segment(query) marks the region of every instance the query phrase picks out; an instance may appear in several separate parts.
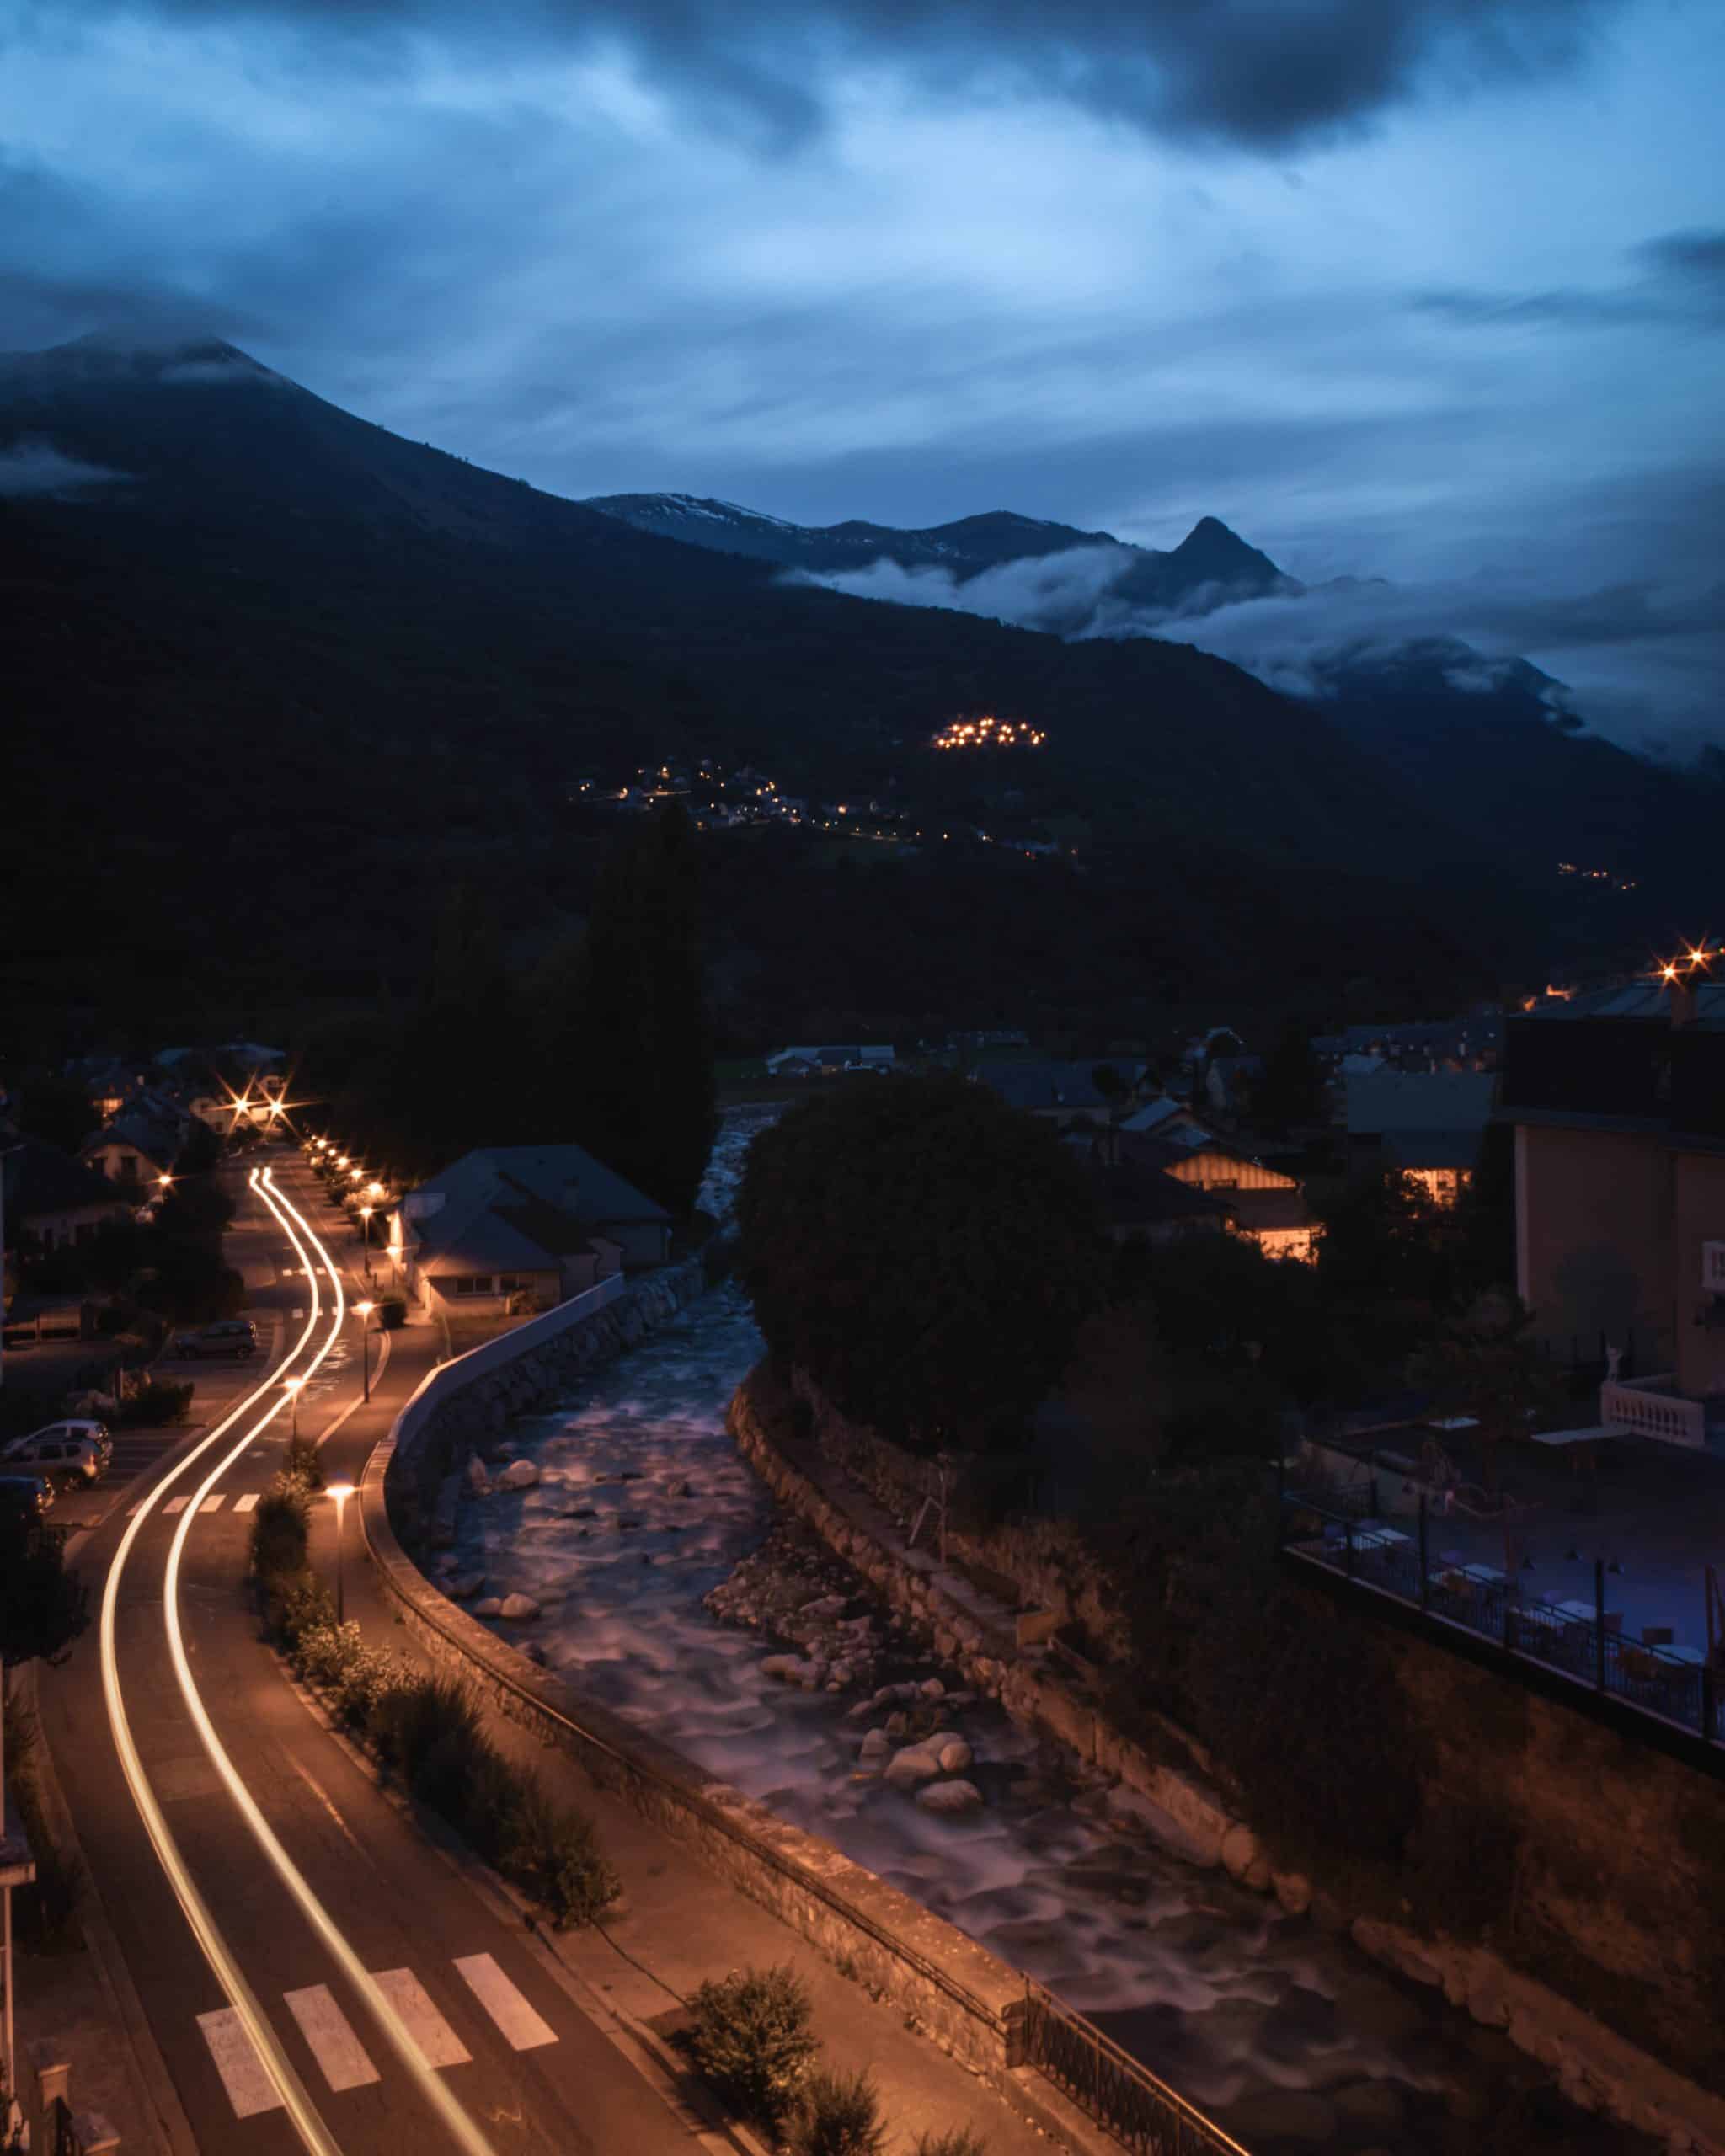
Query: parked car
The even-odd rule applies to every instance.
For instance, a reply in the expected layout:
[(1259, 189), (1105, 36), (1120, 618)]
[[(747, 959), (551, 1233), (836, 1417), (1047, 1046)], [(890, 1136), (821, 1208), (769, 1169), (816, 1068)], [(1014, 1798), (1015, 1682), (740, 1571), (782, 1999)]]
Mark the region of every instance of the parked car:
[(55, 1502), (56, 1493), (52, 1485), (41, 1476), (0, 1473), (0, 1516), (44, 1517)]
[(0, 1447), (0, 1472), (92, 1484), (100, 1479), (112, 1461), (112, 1441), (106, 1426), (94, 1420), (75, 1418), (51, 1424)]
[(175, 1357), (192, 1358), (230, 1357), (240, 1359), (248, 1358), (257, 1352), (259, 1339), (255, 1324), (247, 1318), (220, 1321), (174, 1336), (171, 1352)]

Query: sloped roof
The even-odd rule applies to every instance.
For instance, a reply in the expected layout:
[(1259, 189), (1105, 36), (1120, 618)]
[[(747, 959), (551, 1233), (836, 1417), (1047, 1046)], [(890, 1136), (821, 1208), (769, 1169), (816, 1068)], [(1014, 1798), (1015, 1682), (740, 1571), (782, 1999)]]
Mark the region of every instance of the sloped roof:
[[(1033, 1111), (1058, 1107), (1077, 1109), (1107, 1107), (1108, 1099), (1096, 1086), (1092, 1074), (1105, 1059), (1092, 1063), (1049, 1061), (981, 1061), (975, 1066), (975, 1078), (996, 1092), (1008, 1105)], [(1130, 1084), (1130, 1066), (1115, 1065), (1124, 1084)]]
[(8, 1223), (101, 1205), (126, 1209), (108, 1179), (54, 1145), (27, 1136), (6, 1148), (3, 1156), (4, 1207)]
[(1446, 1169), (1472, 1170), (1477, 1164), (1482, 1134), (1479, 1130), (1390, 1130), (1383, 1134), (1382, 1152), (1391, 1163), (1401, 1169)]
[(1405, 1072), (1386, 1070), (1348, 1077), (1346, 1083), (1347, 1125), (1349, 1134), (1360, 1134), (1399, 1131), (1467, 1131), (1477, 1136), (1490, 1118), (1497, 1081), (1492, 1072), (1453, 1071)]
[(181, 1139), (168, 1125), (142, 1115), (124, 1112), (86, 1139), (80, 1151), (86, 1156), (114, 1143), (130, 1146), (161, 1169), (167, 1170), (179, 1153)]
[(1226, 1218), (1232, 1208), (1223, 1200), (1151, 1166), (1125, 1157), (1115, 1164), (1093, 1157), (1085, 1161), (1087, 1172), (1106, 1219), (1112, 1226), (1158, 1225), (1184, 1220)]
[(661, 1207), (577, 1145), (476, 1148), (419, 1186), (411, 1196), (441, 1194), (446, 1213), (475, 1198), (490, 1200), (511, 1186), (600, 1226), (612, 1223), (669, 1222), (671, 1216)]
[[(1592, 1018), (1642, 1018), (1670, 1023), (1673, 1017), (1669, 989), (1658, 979), (1645, 979), (1605, 988), (1539, 1008), (1530, 1015), (1541, 1022), (1562, 1023)], [(1696, 1011), (1694, 1023), (1707, 1030), (1725, 1030), (1725, 981), (1702, 979), (1692, 985)]]

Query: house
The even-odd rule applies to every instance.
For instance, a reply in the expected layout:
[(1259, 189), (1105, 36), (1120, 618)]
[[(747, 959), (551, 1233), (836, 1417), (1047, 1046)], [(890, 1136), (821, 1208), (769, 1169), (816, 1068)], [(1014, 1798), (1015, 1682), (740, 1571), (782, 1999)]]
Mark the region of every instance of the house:
[(1386, 1069), (1348, 1076), (1345, 1082), (1348, 1159), (1351, 1168), (1398, 1170), (1414, 1177), (1438, 1204), (1452, 1206), (1471, 1178), (1494, 1102), (1498, 1079), (1493, 1071), (1431, 1070), (1412, 1072)]
[(3, 1173), (3, 1225), (6, 1246), (22, 1251), (46, 1251), (67, 1246), (92, 1238), (105, 1221), (129, 1218), (133, 1206), (97, 1171), (46, 1142), (25, 1136), (7, 1145), (0, 1160), (0, 1173)]
[(1188, 1146), (1203, 1142), (1213, 1135), (1189, 1107), (1167, 1094), (1157, 1095), (1121, 1120), (1119, 1127), (1125, 1132), (1153, 1136), (1167, 1142)]
[(1493, 1006), (1482, 1004), (1458, 1018), (1434, 1021), (1410, 1021), (1354, 1025), (1338, 1034), (1315, 1037), (1311, 1044), (1315, 1054), (1334, 1067), (1353, 1054), (1366, 1055), (1408, 1070), (1482, 1070), (1495, 1068), (1501, 1050), (1503, 1023), (1501, 1013)]
[(1230, 1225), (1230, 1210), (1226, 1202), (1122, 1150), (1115, 1131), (1069, 1139), (1079, 1151), (1111, 1240), (1118, 1245), (1140, 1237), (1153, 1246), (1164, 1246), (1192, 1232), (1225, 1233)]
[(895, 1050), (891, 1045), (825, 1044), (786, 1047), (769, 1054), (765, 1059), (768, 1071), (775, 1075), (805, 1075), (814, 1070), (834, 1071), (860, 1067), (889, 1068), (895, 1062)]
[(1268, 1256), (1309, 1261), (1315, 1256), (1317, 1225), (1300, 1181), (1213, 1137), (1189, 1145), (1161, 1140), (1157, 1136), (1125, 1134), (1119, 1139), (1121, 1152), (1224, 1203), (1236, 1232), (1252, 1237)]
[(170, 1174), (184, 1142), (184, 1127), (147, 1109), (128, 1107), (85, 1140), (80, 1155), (85, 1165), (107, 1178), (109, 1186), (134, 1195), (136, 1203), (152, 1193)]
[(479, 1149), (406, 1194), (387, 1228), (387, 1251), (408, 1289), (428, 1310), (452, 1306), (482, 1311), (507, 1310), (518, 1298), (549, 1306), (621, 1270), (637, 1270), (663, 1262), (669, 1255), (671, 1219), (666, 1211), (577, 1145)]
[(1063, 1129), (1081, 1118), (1105, 1122), (1118, 1095), (1104, 1091), (1096, 1082), (1096, 1073), (1113, 1070), (1124, 1095), (1142, 1081), (1144, 1065), (1103, 1058), (1089, 1061), (1009, 1061), (998, 1059), (979, 1062), (970, 1074), (974, 1081), (987, 1086), (1011, 1106), (1038, 1115)]
[(1534, 1313), (1534, 1332), (1555, 1356), (1572, 1360), (1628, 1347), (1637, 1364), (1634, 1380), (1605, 1385), (1600, 1423), (1699, 1447), (1725, 1404), (1725, 984), (1680, 978), (1594, 991), (1508, 1022), (1500, 1118), (1514, 1125), (1517, 1293)]

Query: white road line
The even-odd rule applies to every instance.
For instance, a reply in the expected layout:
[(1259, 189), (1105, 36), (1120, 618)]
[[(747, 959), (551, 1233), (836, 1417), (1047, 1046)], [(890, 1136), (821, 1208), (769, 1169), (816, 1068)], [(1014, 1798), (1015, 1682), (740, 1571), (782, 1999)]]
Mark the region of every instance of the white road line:
[(239, 2013), (232, 2007), (200, 2015), (197, 2021), (237, 2116), (242, 2119), (284, 2105), (284, 2100), (255, 2049)]
[(224, 1493), (217, 1492), (204, 1499), (200, 1509), (202, 1513), (211, 1513), (220, 1508), (224, 1500)]
[(188, 1495), (183, 1494), (168, 1500), (162, 1508), (164, 1513), (170, 1514), (177, 1513), (185, 1508), (189, 1501)]
[(328, 1986), (320, 1984), (284, 1993), (285, 1999), (332, 2090), (339, 2091), (378, 2081), (381, 2077)]
[(248, 1513), (254, 1508), (258, 1502), (259, 1493), (252, 1492), (239, 1497), (235, 1500), (233, 1509), (236, 1513)]
[(434, 2004), (411, 1970), (404, 1968), (373, 1973), (373, 1980), (399, 2019), (426, 2066), (444, 2068), (469, 2062), (471, 2055)]
[(514, 2050), (521, 2051), (557, 2042), (557, 2033), (544, 2021), (489, 1953), (457, 1958), (454, 1965)]

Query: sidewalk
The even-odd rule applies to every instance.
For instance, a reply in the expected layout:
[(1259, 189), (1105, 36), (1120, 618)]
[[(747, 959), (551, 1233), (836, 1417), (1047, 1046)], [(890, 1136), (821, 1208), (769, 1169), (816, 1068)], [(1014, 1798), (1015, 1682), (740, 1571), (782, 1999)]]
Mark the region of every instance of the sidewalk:
[[(500, 1751), (535, 1768), (554, 1792), (590, 1814), (625, 1885), (624, 1908), (599, 1928), (543, 1936), (563, 1964), (620, 2014), (663, 2032), (682, 2021), (682, 2005), (702, 1981), (745, 1967), (789, 1962), (809, 1985), (825, 2064), (848, 2073), (868, 2068), (881, 2089), (889, 2156), (909, 2156), (919, 2136), (971, 2127), (993, 2156), (1046, 2156), (1049, 2139), (991, 2086), (905, 2025), (902, 2009), (872, 1997), (783, 1923), (708, 1871), (686, 1846), (590, 1780), (574, 1761), (495, 1711), (487, 1713), (488, 1732)], [(438, 1354), (435, 1329), (420, 1322), (394, 1332), (386, 1382), (329, 1437), (323, 1451), (327, 1478), (355, 1479), (365, 1458)], [(371, 1645), (383, 1646), (420, 1669), (432, 1667), (382, 1593), (371, 1566), (350, 1539), (346, 1561), (346, 1609)], [(325, 1578), (334, 1577), (334, 1507), (317, 1508), (311, 1560)], [(1061, 2111), (1050, 2089), (1042, 2097), (1051, 2112)]]

